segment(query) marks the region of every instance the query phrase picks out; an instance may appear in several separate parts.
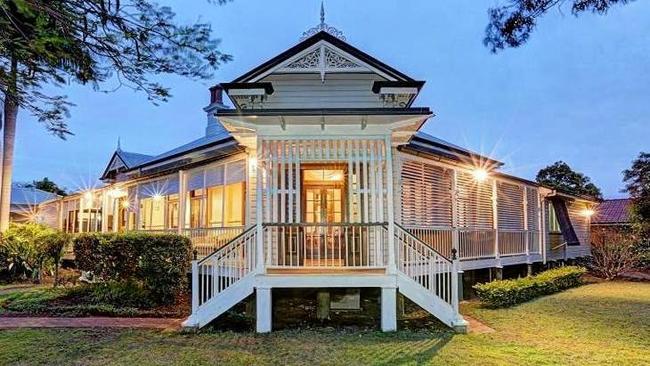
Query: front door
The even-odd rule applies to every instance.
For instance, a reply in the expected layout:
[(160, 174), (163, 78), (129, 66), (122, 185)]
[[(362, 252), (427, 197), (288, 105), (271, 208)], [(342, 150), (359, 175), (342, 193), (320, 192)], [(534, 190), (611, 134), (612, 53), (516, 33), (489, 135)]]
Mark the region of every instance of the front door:
[(341, 169), (305, 169), (303, 173), (304, 201), (303, 205), (304, 231), (304, 266), (344, 266), (345, 253), (341, 245), (344, 240), (344, 228), (340, 225), (344, 220), (345, 171)]

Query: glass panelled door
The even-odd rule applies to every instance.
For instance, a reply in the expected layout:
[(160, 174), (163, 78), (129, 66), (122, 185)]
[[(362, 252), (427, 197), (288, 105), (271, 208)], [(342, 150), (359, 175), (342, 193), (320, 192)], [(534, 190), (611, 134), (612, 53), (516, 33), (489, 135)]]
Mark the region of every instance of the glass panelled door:
[(343, 199), (344, 195), (344, 171), (335, 169), (308, 169), (303, 172), (304, 221), (303, 252), (305, 266), (343, 266), (346, 254), (341, 244), (346, 239), (340, 224), (344, 221), (343, 209), (344, 205)]

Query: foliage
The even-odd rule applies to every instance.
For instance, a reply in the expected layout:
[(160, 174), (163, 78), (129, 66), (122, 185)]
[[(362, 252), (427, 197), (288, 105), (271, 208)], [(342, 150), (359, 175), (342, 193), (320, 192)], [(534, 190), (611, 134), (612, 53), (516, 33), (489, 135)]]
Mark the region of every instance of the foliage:
[(630, 233), (624, 231), (604, 230), (597, 230), (592, 233), (591, 251), (592, 257), (589, 269), (599, 276), (609, 280), (613, 279), (623, 273), (636, 267), (639, 264), (640, 254), (637, 250), (638, 238)]
[(50, 192), (56, 194), (60, 196), (66, 196), (67, 192), (63, 188), (59, 187), (56, 183), (50, 180), (46, 176), (41, 180), (35, 180), (25, 186), (25, 187), (38, 189), (43, 191)]
[(632, 0), (511, 0), (507, 0), (507, 4), (488, 9), (489, 22), (486, 28), (486, 34), (483, 42), (491, 51), (495, 53), (508, 47), (515, 48), (521, 46), (527, 42), (537, 23), (538, 19), (544, 16), (553, 8), (560, 10), (561, 6), (568, 3), (574, 16), (578, 16), (586, 12), (596, 13), (603, 15), (613, 6), (619, 4), (627, 4)]
[(0, 249), (3, 253), (2, 257), (6, 259), (5, 263), (0, 264), (0, 268), (6, 269), (12, 278), (31, 278), (35, 280), (40, 279), (41, 271), (43, 266), (48, 259), (51, 259), (51, 248), (48, 247), (51, 236), (56, 235), (56, 231), (44, 225), (33, 223), (26, 223), (24, 224), (13, 224), (3, 233), (0, 245)]
[(563, 192), (580, 196), (590, 196), (600, 200), (602, 199), (602, 194), (599, 188), (592, 183), (590, 178), (581, 173), (575, 171), (566, 163), (562, 161), (558, 161), (553, 164), (542, 169), (538, 173), (535, 180), (542, 185), (563, 191)]
[(62, 0), (50, 1), (28, 0), (2, 0), (0, 5), (0, 84), (5, 102), (10, 101), (34, 115), (54, 134), (63, 138), (70, 133), (66, 121), (70, 104), (63, 95), (49, 95), (42, 91), (46, 85), (60, 86), (72, 82), (92, 85), (94, 90), (111, 91), (124, 86), (143, 92), (153, 101), (166, 101), (170, 95), (169, 89), (150, 77), (154, 74), (174, 74), (195, 79), (208, 79), (220, 64), (230, 60), (231, 56), (222, 53), (218, 50), (219, 40), (212, 37), (211, 25), (204, 23), (181, 25), (175, 24), (175, 15), (171, 8), (143, 0), (117, 1), (95, 0)]
[(516, 279), (501, 280), (480, 284), (473, 286), (481, 302), (490, 307), (507, 307), (528, 301), (537, 297), (561, 291), (568, 288), (577, 286), (581, 284), (581, 276), (586, 272), (585, 268), (573, 266), (567, 266), (549, 270), (534, 276)]
[(625, 185), (625, 191), (630, 195), (633, 204), (631, 214), (633, 225), (637, 233), (647, 245), (650, 240), (650, 153), (641, 152), (637, 158), (633, 162), (631, 167), (623, 172)]
[(134, 281), (140, 284), (145, 290), (150, 292), (154, 300), (161, 303), (170, 303), (186, 287), (187, 275), (191, 258), (191, 243), (188, 238), (173, 234), (156, 234), (132, 232), (117, 234), (85, 234), (77, 236), (74, 241), (74, 251), (77, 265), (80, 270), (91, 272), (103, 281), (110, 282), (121, 282)]
[(58, 231), (54, 231), (44, 236), (42, 239), (41, 249), (45, 257), (50, 259), (54, 267), (54, 279), (53, 286), (56, 287), (59, 282), (59, 268), (65, 249), (71, 241), (72, 239), (71, 235), (67, 233)]
[(126, 281), (124, 282), (110, 282), (94, 284), (88, 287), (92, 290), (92, 302), (96, 304), (108, 304), (122, 307), (145, 308), (151, 307), (152, 305), (150, 292), (141, 285), (134, 281)]

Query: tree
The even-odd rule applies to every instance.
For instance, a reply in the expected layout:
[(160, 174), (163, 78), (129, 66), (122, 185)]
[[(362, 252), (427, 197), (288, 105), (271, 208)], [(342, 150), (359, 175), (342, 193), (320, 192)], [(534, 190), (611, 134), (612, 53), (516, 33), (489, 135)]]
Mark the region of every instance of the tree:
[(488, 10), (489, 22), (486, 28), (486, 34), (483, 42), (491, 51), (495, 53), (508, 47), (515, 48), (521, 46), (527, 42), (539, 19), (555, 8), (561, 11), (562, 5), (570, 5), (572, 15), (577, 16), (587, 12), (604, 15), (612, 6), (627, 4), (633, 0), (508, 0), (506, 5), (494, 7)]
[(562, 161), (559, 161), (540, 170), (536, 176), (536, 180), (539, 184), (565, 192), (570, 194), (591, 196), (602, 201), (602, 194), (599, 188), (591, 182), (591, 179), (583, 174), (575, 171), (566, 163)]
[(230, 60), (231, 56), (222, 53), (218, 50), (219, 40), (212, 37), (210, 24), (177, 25), (174, 21), (175, 15), (171, 9), (145, 0), (0, 0), (0, 94), (4, 115), (0, 204), (0, 231), (4, 231), (8, 225), (15, 133), (18, 111), (22, 109), (33, 115), (53, 134), (63, 139), (71, 133), (66, 122), (71, 104), (64, 95), (54, 95), (44, 92), (45, 87), (77, 83), (91, 86), (95, 90), (106, 92), (126, 87), (145, 93), (148, 99), (154, 103), (167, 100), (171, 95), (169, 89), (153, 79), (153, 75), (174, 74), (195, 79), (210, 78), (220, 64)]
[(46, 176), (41, 180), (35, 180), (31, 183), (25, 185), (25, 187), (38, 189), (44, 191), (54, 193), (61, 196), (66, 196), (67, 192), (63, 188), (59, 187), (56, 183), (50, 180)]
[(633, 162), (631, 167), (623, 171), (625, 187), (624, 191), (627, 192), (632, 200), (632, 217), (634, 229), (640, 237), (646, 241), (650, 241), (650, 153), (641, 152), (637, 158)]

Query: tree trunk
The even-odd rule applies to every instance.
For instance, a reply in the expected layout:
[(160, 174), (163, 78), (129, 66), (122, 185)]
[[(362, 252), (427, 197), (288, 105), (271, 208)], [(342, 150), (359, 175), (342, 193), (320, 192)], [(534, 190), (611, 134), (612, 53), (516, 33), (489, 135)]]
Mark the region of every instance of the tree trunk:
[(4, 232), (9, 226), (12, 179), (13, 158), (14, 150), (15, 134), (18, 111), (18, 107), (16, 95), (17, 91), (16, 85), (17, 81), (17, 62), (12, 58), (11, 69), (11, 84), (7, 86), (4, 97), (4, 127), (2, 145), (2, 162), (1, 166), (2, 172), (0, 188), (0, 232)]

